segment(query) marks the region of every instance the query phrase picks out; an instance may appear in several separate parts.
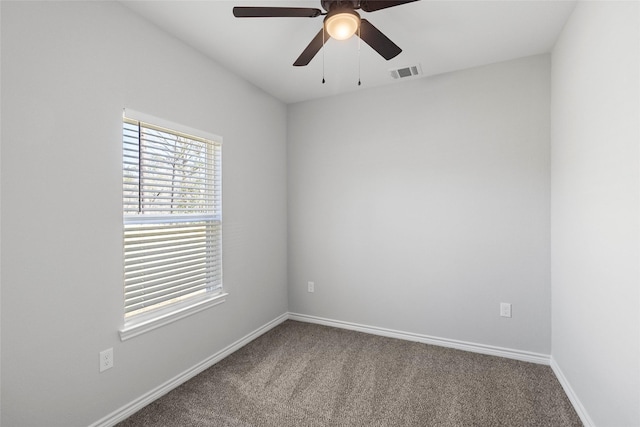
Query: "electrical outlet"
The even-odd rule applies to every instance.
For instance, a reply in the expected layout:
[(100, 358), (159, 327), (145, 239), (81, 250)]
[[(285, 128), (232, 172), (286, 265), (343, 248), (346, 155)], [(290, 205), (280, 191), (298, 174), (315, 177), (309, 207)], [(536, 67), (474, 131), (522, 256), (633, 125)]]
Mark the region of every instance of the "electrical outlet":
[(313, 293), (315, 290), (315, 286), (314, 282), (309, 281), (308, 284), (308, 291), (309, 293)]
[(113, 367), (113, 348), (109, 348), (109, 349), (104, 350), (99, 353), (99, 371), (102, 372), (109, 369)]
[(501, 303), (500, 306), (500, 316), (503, 317), (511, 318), (512, 317), (511, 308), (511, 304), (509, 303)]

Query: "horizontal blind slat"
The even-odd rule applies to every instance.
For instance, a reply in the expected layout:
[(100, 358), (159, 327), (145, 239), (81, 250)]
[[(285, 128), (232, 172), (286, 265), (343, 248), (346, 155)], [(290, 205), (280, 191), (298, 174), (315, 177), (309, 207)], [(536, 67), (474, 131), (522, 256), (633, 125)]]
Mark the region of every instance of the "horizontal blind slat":
[(202, 285), (193, 289), (186, 289), (181, 291), (168, 294), (154, 298), (147, 298), (147, 299), (140, 297), (136, 299), (128, 300), (125, 306), (125, 314), (142, 308), (152, 308), (166, 301), (170, 301), (179, 297), (191, 294), (195, 295), (199, 293), (203, 293), (207, 289), (206, 285)]
[[(202, 256), (201, 251), (191, 251), (193, 252), (179, 254), (180, 256), (171, 255), (159, 256), (151, 258), (141, 258), (133, 260), (125, 260), (124, 267), (125, 272), (145, 271), (149, 269), (157, 268), (165, 265), (169, 266), (198, 259)], [(220, 259), (220, 251), (216, 250), (212, 250), (206, 254), (215, 260), (213, 262)]]
[(146, 295), (172, 291), (177, 290), (195, 283), (208, 283), (209, 279), (214, 275), (210, 271), (204, 270), (199, 271), (194, 271), (192, 275), (184, 277), (184, 276), (170, 279), (168, 278), (158, 280), (150, 281), (144, 284), (135, 284), (125, 286), (125, 294), (129, 299), (141, 295)]
[(133, 257), (140, 257), (143, 252), (155, 253), (161, 251), (178, 253), (197, 248), (206, 248), (219, 243), (213, 232), (208, 232), (201, 235), (191, 234), (184, 236), (162, 236), (138, 239), (125, 238), (124, 246), (127, 252)]
[(212, 264), (200, 258), (191, 262), (173, 263), (175, 264), (157, 266), (153, 269), (137, 270), (133, 270), (125, 271), (124, 279), (125, 287), (143, 282), (147, 280), (150, 281), (158, 277), (175, 277), (186, 272), (194, 271), (198, 268), (204, 268), (213, 271), (220, 265), (216, 263)]
[(212, 257), (216, 252), (212, 249), (208, 250), (207, 246), (199, 245), (186, 245), (178, 249), (169, 250), (172, 246), (167, 246), (163, 248), (159, 248), (156, 250), (149, 250), (146, 254), (137, 252), (136, 253), (132, 253), (125, 257), (125, 267), (132, 265), (149, 263), (161, 260), (167, 260), (183, 256), (188, 256), (198, 254), (202, 255), (210, 253)]
[(149, 247), (154, 247), (155, 243), (183, 244), (202, 241), (207, 242), (209, 232), (205, 231), (197, 232), (195, 231), (182, 234), (170, 233), (160, 233), (150, 236), (142, 236), (138, 237), (128, 236), (125, 239), (125, 246), (131, 250), (136, 250), (136, 248), (143, 249)]
[(196, 227), (185, 227), (175, 228), (173, 227), (169, 229), (165, 228), (163, 229), (155, 228), (151, 230), (125, 230), (125, 238), (133, 243), (137, 241), (148, 241), (155, 238), (170, 239), (190, 238), (196, 236), (205, 236), (213, 231), (215, 227), (207, 227), (203, 229), (201, 225)]

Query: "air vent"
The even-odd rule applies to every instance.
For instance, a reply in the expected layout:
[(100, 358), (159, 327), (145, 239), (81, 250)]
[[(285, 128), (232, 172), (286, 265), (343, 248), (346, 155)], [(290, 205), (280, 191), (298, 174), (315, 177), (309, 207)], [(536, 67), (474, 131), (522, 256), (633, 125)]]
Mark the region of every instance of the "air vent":
[(411, 77), (422, 74), (420, 63), (416, 65), (389, 70), (391, 76), (395, 79), (399, 79), (404, 78)]

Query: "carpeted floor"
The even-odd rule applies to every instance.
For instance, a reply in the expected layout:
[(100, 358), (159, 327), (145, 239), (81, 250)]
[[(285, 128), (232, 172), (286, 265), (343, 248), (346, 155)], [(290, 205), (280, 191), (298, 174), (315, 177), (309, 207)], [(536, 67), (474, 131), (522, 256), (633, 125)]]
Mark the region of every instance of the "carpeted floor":
[(327, 426), (543, 426), (557, 427), (582, 425), (559, 383), (548, 366), (534, 364), (294, 321), (287, 321), (133, 415), (117, 426), (272, 426), (276, 427)]

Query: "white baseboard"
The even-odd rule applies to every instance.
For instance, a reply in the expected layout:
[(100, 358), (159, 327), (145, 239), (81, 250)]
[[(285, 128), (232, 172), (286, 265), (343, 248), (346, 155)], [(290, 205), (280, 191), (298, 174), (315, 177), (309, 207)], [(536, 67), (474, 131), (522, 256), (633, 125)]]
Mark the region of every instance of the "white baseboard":
[(144, 407), (205, 370), (260, 336), (289, 319), (304, 322), (318, 324), (383, 336), (462, 350), (551, 366), (580, 417), (586, 427), (595, 427), (564, 377), (560, 369), (549, 355), (462, 341), (443, 338), (371, 326), (295, 313), (284, 313), (276, 318), (223, 349), (164, 383), (92, 424), (88, 427), (110, 427), (132, 415)]
[(586, 410), (572, 388), (561, 369), (553, 357), (551, 357), (550, 366), (564, 390), (582, 422), (585, 427), (595, 427), (595, 424), (588, 414)]
[(288, 319), (288, 313), (284, 313), (273, 320), (262, 326), (235, 342), (199, 363), (183, 372), (133, 401), (90, 425), (89, 427), (110, 427), (127, 418), (136, 412), (157, 399), (210, 367), (255, 339), (272, 329)]
[(371, 334), (429, 344), (483, 354), (496, 356), (544, 365), (550, 365), (550, 356), (543, 354), (506, 348), (462, 341), (406, 332), (342, 321), (329, 319), (313, 316), (294, 313), (289, 313), (289, 319), (304, 322), (313, 323), (345, 329), (353, 330)]

